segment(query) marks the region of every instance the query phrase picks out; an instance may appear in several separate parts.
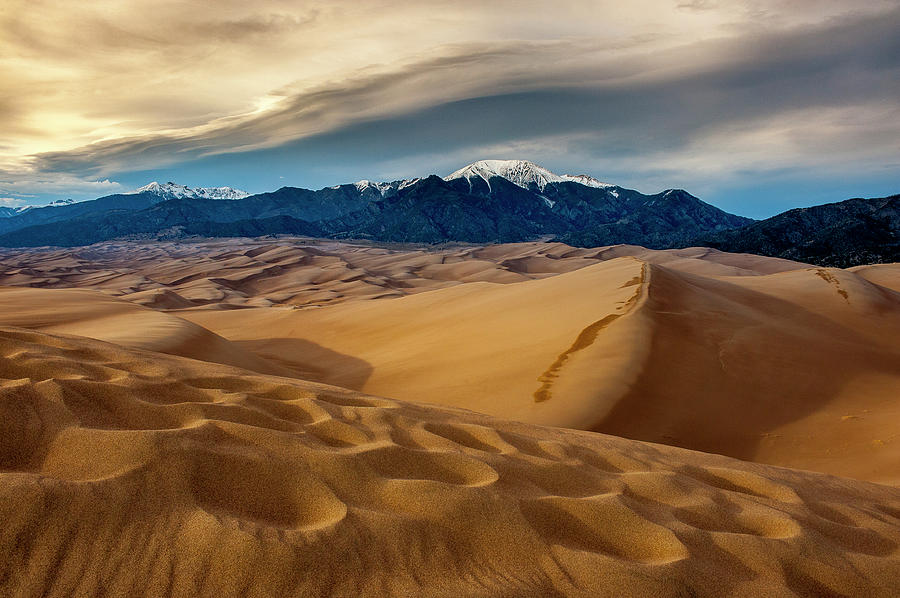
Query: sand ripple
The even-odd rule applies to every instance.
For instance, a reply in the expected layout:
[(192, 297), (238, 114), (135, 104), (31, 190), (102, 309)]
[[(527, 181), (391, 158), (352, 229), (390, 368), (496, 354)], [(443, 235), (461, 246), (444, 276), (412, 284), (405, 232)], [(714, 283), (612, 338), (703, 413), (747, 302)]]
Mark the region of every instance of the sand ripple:
[(738, 461), (732, 459), (601, 435), (514, 423), (460, 410), (404, 403), (312, 383), (256, 374), (226, 366), (125, 348), (93, 340), (6, 327), (0, 332), (0, 518), (0, 591), (3, 595), (356, 596), (362, 595), (509, 596), (724, 596), (897, 596), (900, 589), (900, 489)]

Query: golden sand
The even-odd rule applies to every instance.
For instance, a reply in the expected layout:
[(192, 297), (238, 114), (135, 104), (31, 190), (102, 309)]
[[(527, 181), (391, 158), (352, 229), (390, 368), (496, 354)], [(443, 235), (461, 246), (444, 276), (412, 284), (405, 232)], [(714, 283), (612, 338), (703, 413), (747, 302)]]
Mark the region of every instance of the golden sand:
[(898, 266), (838, 270), (701, 249), (658, 252), (627, 246), (584, 250), (553, 244), (418, 249), (245, 240), (182, 244), (107, 244), (77, 250), (0, 252), (0, 470), (0, 596), (170, 595), (183, 596), (900, 596), (900, 488), (867, 482), (900, 483), (900, 379)]

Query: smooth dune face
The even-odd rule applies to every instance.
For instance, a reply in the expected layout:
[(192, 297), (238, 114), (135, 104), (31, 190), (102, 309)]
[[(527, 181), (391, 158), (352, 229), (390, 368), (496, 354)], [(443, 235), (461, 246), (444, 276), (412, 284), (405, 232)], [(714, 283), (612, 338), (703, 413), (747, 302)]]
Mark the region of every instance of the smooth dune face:
[(0, 325), (23, 327), (38, 330), (83, 336), (126, 346), (232, 365), (266, 373), (281, 374), (286, 372), (274, 364), (244, 350), (204, 328), (172, 315), (149, 309), (90, 290), (80, 289), (52, 289), (0, 287)]
[(875, 284), (900, 292), (900, 264), (875, 264), (877, 265), (861, 266), (848, 269), (861, 277)]
[(779, 468), (609, 436), (504, 421), (466, 411), (408, 403), (284, 377), (267, 376), (221, 365), (82, 338), (5, 326), (0, 329), (0, 547), (0, 591), (5, 595), (176, 595), (221, 596), (288, 595), (599, 596), (840, 595), (895, 596), (900, 590), (900, 489)]
[(652, 342), (637, 383), (621, 397), (612, 413), (594, 428), (609, 433), (726, 454), (752, 460), (896, 484), (900, 483), (900, 448), (895, 441), (900, 412), (900, 295), (845, 271), (814, 268), (758, 277), (714, 278), (687, 275), (660, 267), (652, 267), (645, 314), (652, 325)]
[[(541, 424), (578, 428), (597, 420), (634, 381), (633, 374), (644, 358), (646, 329), (630, 315), (642, 297), (644, 264), (627, 256), (543, 279), (512, 284), (472, 283), (387, 301), (348, 302), (330, 308), (293, 310), (273, 309), (185, 313), (185, 317), (219, 332), (240, 345), (270, 358), (295, 359), (297, 368), (308, 372), (318, 367), (316, 380), (402, 399), (445, 404)], [(358, 362), (328, 361), (302, 344), (294, 351), (291, 338), (318, 343), (337, 354), (358, 357)]]

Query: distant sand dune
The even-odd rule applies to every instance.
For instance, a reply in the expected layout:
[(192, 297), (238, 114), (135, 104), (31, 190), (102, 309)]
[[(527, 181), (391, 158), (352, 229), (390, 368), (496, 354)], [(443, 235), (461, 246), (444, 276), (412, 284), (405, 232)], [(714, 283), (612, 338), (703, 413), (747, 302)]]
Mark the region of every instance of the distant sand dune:
[(79, 335), (137, 348), (241, 367), (264, 373), (287, 374), (286, 370), (242, 349), (208, 330), (175, 316), (149, 309), (90, 290), (80, 289), (45, 289), (0, 287), (0, 325), (16, 326), (51, 332)]
[[(626, 245), (586, 249), (551, 243), (415, 248), (286, 239), (236, 239), (179, 243), (108, 243), (72, 250), (0, 251), (0, 284), (21, 289), (0, 291), (0, 323), (75, 334), (413, 401), (457, 406), (517, 421), (592, 430), (752, 460), (900, 485), (900, 263), (844, 269), (815, 267), (785, 260), (699, 248), (657, 251)], [(88, 287), (94, 294), (72, 295), (71, 287)], [(49, 314), (62, 314), (62, 320), (42, 321)]]
[(861, 266), (848, 269), (863, 278), (881, 286), (895, 291), (900, 292), (900, 265), (896, 264), (876, 264), (878, 265)]
[[(321, 595), (548, 596), (897, 596), (900, 586), (900, 489), (757, 464), (609, 436), (514, 423), (460, 410), (425, 406), (72, 336), (4, 326), (0, 331), (0, 550), (0, 590), (3, 595), (180, 595), (203, 596)], [(610, 266), (628, 279), (639, 263), (628, 258)]]
[(58, 250), (0, 250), (0, 285), (58, 288), (87, 287), (160, 309), (180, 309), (191, 305), (211, 308), (283, 305), (327, 305), (362, 299), (394, 297), (471, 282), (513, 283), (567, 272), (617, 257), (634, 256), (646, 261), (717, 275), (751, 275), (803, 268), (803, 264), (772, 258), (722, 253), (712, 249), (696, 248), (660, 252), (624, 245), (595, 249), (578, 249), (557, 243), (526, 243), (480, 247), (451, 247), (443, 249), (385, 248), (342, 243), (312, 241), (231, 239), (191, 243), (105, 243), (85, 248)]

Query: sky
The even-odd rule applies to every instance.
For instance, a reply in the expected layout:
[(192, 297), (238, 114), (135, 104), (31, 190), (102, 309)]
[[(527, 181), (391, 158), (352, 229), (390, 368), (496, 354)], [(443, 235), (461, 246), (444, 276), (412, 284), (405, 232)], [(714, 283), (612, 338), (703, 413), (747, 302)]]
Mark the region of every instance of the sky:
[(416, 0), (257, 0), (175, 1), (161, 0), (5, 0), (0, 6), (0, 206), (41, 205), (60, 198), (87, 199), (130, 190), (156, 179), (194, 186), (232, 186), (256, 193), (286, 186), (317, 188), (364, 179), (387, 180), (448, 173), (479, 159), (528, 159), (559, 173), (583, 174), (647, 193), (678, 187), (731, 212), (761, 219), (792, 207), (900, 193), (900, 0), (868, 0), (864, 3), (833, 0), (553, 0)]

